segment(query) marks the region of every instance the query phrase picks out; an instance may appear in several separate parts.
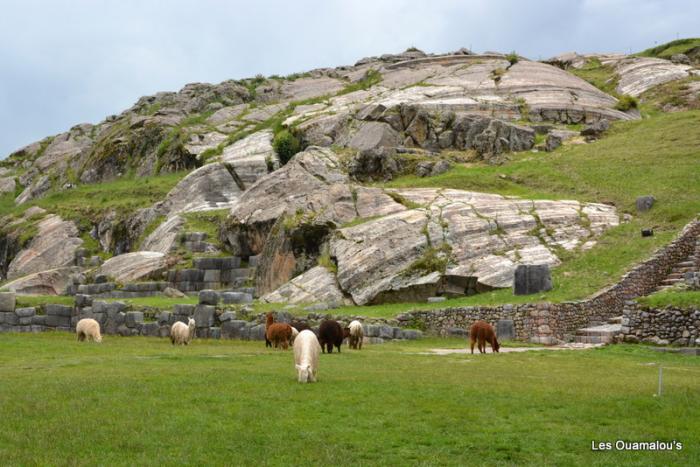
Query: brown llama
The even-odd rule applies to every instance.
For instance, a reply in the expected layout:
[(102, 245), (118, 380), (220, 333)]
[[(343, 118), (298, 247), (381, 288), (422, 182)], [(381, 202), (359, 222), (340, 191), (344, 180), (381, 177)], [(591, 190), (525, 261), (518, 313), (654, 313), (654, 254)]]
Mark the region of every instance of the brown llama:
[(486, 342), (489, 342), (492, 348), (492, 352), (498, 353), (500, 346), (497, 340), (493, 326), (486, 322), (480, 320), (471, 325), (470, 330), (470, 341), (471, 353), (474, 354), (474, 345), (478, 340), (478, 348), (481, 353), (486, 353)]
[(277, 349), (280, 345), (286, 351), (292, 337), (292, 327), (286, 323), (273, 323), (266, 329), (266, 340)]

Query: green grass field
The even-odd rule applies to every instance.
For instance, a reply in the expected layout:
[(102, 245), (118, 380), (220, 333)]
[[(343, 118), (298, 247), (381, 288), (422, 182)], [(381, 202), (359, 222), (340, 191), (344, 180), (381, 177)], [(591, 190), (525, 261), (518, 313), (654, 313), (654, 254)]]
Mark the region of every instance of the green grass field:
[[(266, 350), (262, 342), (196, 340), (188, 347), (172, 347), (167, 339), (106, 337), (102, 345), (77, 343), (72, 334), (47, 333), (35, 335), (1, 334), (0, 341), (0, 457), (3, 465), (340, 465), (700, 465), (700, 359), (656, 352), (646, 347), (622, 345), (587, 351), (540, 351), (478, 355), (424, 355), (430, 347), (465, 347), (461, 340), (428, 340), (364, 346), (366, 350), (321, 356), (318, 384), (297, 384), (291, 351)], [(678, 441), (685, 445), (681, 452), (592, 452), (591, 441)], [(656, 397), (658, 364), (664, 366), (664, 396)]]

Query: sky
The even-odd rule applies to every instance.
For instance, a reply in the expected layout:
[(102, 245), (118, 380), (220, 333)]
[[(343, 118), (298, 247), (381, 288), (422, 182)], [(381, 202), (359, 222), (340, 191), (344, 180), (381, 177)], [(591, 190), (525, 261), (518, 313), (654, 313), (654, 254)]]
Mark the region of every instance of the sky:
[(700, 37), (700, 0), (418, 0), (244, 0), (0, 0), (0, 158), (36, 140), (65, 131), (77, 123), (96, 123), (131, 106), (141, 96), (163, 91), (176, 91), (189, 82), (212, 82), (271, 74), (284, 75), (316, 68), (352, 64), (362, 57), (400, 52), (413, 45), (426, 52), (443, 53), (467, 47), (475, 51), (515, 52), (532, 59), (546, 58), (564, 52), (635, 52), (680, 37)]

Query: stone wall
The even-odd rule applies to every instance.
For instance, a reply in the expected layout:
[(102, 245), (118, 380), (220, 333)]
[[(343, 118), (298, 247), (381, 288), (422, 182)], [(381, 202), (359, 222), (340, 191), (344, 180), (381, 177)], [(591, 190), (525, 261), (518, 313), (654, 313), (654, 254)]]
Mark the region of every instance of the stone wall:
[[(178, 321), (187, 322), (189, 318), (194, 318), (197, 326), (196, 338), (265, 340), (265, 313), (255, 314), (246, 306), (236, 308), (226, 307), (226, 303), (240, 303), (239, 297), (227, 297), (227, 295), (246, 295), (238, 293), (218, 293), (214, 291), (205, 291), (200, 294), (200, 303), (196, 305), (185, 304), (175, 305), (172, 311), (147, 312), (131, 310), (124, 302), (105, 302), (86, 295), (76, 295), (75, 305), (46, 305), (42, 307), (16, 308), (14, 293), (0, 294), (0, 332), (30, 332), (59, 331), (74, 332), (78, 320), (91, 317), (100, 323), (101, 332), (105, 335), (169, 337), (171, 325)], [(367, 343), (379, 343), (394, 339), (419, 339), (422, 335), (422, 331), (400, 328), (395, 320), (375, 319), (365, 319), (363, 324)], [(335, 316), (311, 312), (304, 318), (295, 317), (282, 311), (276, 315), (278, 322), (303, 321), (316, 332), (322, 319), (336, 319), (344, 326), (353, 318), (346, 316)], [(242, 301), (249, 302), (253, 299), (249, 296)]]
[(460, 307), (426, 311), (412, 311), (398, 316), (398, 320), (404, 325), (417, 327), (431, 333), (442, 336), (465, 333), (458, 330), (467, 330), (469, 325), (480, 318), (495, 325), (498, 321), (511, 320), (515, 337), (519, 339), (528, 339), (535, 343), (552, 344), (562, 340), (568, 340), (579, 328), (604, 323), (610, 318), (622, 315), (625, 304), (631, 299), (651, 293), (667, 276), (675, 264), (687, 258), (694, 250), (697, 237), (700, 236), (700, 221), (693, 221), (687, 225), (675, 240), (655, 253), (652, 257), (636, 266), (624, 275), (619, 282), (598, 292), (586, 300), (572, 302), (490, 306)]
[(697, 307), (686, 309), (671, 307), (657, 309), (639, 305), (635, 302), (628, 302), (623, 310), (622, 331), (622, 340), (633, 343), (642, 342), (663, 345), (700, 346), (700, 311)]

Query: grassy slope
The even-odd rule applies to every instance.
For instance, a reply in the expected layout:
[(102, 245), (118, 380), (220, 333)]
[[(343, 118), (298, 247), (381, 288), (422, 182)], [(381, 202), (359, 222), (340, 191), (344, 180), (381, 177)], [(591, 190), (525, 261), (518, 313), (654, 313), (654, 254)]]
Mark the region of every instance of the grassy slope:
[[(240, 465), (397, 465), (422, 464), (439, 465), (508, 464), (557, 465), (624, 464), (647, 465), (699, 465), (700, 447), (695, 442), (700, 426), (700, 359), (657, 353), (643, 347), (621, 346), (585, 351), (436, 356), (419, 354), (430, 347), (463, 347), (465, 342), (441, 340), (368, 346), (364, 350), (321, 356), (319, 384), (296, 384), (291, 352), (266, 350), (261, 342), (195, 341), (188, 347), (172, 347), (166, 339), (107, 337), (102, 345), (78, 344), (70, 334), (48, 333), (39, 335), (0, 335), (0, 457), (6, 464), (103, 465), (179, 464)], [(679, 440), (685, 444), (681, 452), (591, 452), (591, 441), (617, 441)], [(656, 399), (657, 368), (652, 362), (661, 362), (665, 369), (664, 397)]]
[(700, 291), (692, 291), (688, 290), (682, 291), (676, 291), (672, 290), (659, 292), (643, 297), (638, 300), (641, 304), (656, 308), (660, 307), (671, 306), (686, 308), (700, 308)]
[[(503, 166), (460, 166), (440, 176), (427, 178), (404, 177), (389, 183), (389, 187), (444, 187), (536, 198), (565, 199), (615, 203), (620, 213), (635, 213), (633, 221), (610, 230), (602, 237), (595, 248), (584, 254), (568, 255), (554, 273), (554, 290), (535, 298), (553, 300), (581, 298), (617, 280), (632, 265), (646, 258), (657, 248), (671, 240), (684, 225), (700, 213), (700, 126), (700, 111), (659, 115), (652, 119), (615, 124), (607, 137), (593, 144), (564, 147), (552, 153), (524, 153), (513, 156), (513, 161)], [(461, 304), (475, 303), (532, 301), (534, 297), (514, 297), (507, 289), (453, 302)], [(637, 215), (634, 208), (636, 196), (653, 193), (658, 202), (650, 212)], [(643, 227), (654, 227), (656, 236), (642, 239), (638, 231)]]
[(696, 47), (700, 47), (700, 38), (687, 38), (673, 41), (651, 48), (645, 50), (637, 54), (640, 56), (665, 58), (668, 59), (675, 54), (684, 53)]

